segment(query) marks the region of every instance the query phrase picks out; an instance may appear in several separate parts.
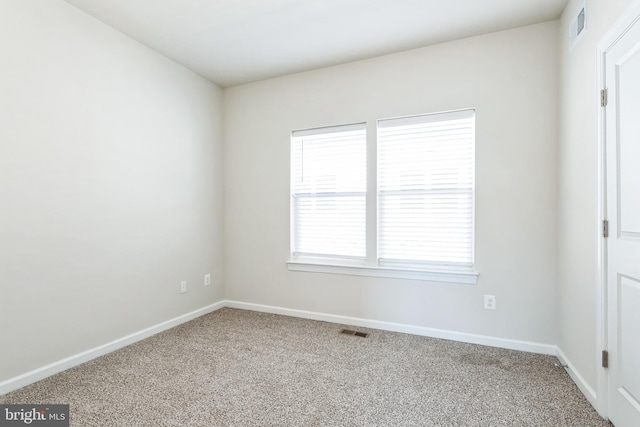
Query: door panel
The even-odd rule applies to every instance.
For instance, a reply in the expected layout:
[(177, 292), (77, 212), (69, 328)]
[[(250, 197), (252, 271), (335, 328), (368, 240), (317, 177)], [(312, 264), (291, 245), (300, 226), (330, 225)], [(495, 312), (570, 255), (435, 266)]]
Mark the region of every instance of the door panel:
[(606, 107), (605, 115), (606, 181), (606, 206), (610, 232), (607, 241), (607, 311), (609, 363), (608, 390), (609, 418), (618, 427), (640, 427), (640, 25), (637, 21), (630, 29), (625, 32), (605, 54), (605, 75), (609, 96), (609, 103)]
[(640, 196), (638, 198), (640, 178), (640, 146), (637, 142), (640, 138), (640, 122), (637, 109), (640, 96), (640, 84), (638, 84), (638, 76), (640, 76), (640, 45), (637, 45), (620, 60), (617, 67), (618, 77), (618, 91), (619, 118), (618, 122), (620, 139), (618, 156), (619, 160), (619, 211), (620, 234), (624, 236), (640, 238)]
[(634, 279), (620, 275), (620, 280), (619, 293), (620, 297), (619, 318), (618, 329), (619, 333), (620, 375), (619, 386), (627, 392), (627, 400), (635, 406), (640, 407), (640, 312), (637, 307), (640, 307), (640, 279)]

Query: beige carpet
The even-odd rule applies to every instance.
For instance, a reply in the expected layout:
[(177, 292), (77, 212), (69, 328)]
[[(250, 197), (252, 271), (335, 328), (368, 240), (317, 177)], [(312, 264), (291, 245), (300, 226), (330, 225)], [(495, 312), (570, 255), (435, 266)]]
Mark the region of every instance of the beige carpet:
[(12, 393), (0, 397), (0, 403), (70, 403), (72, 426), (484, 426), (609, 426), (586, 401), (563, 369), (555, 367), (553, 357), (362, 328), (350, 328), (371, 333), (368, 338), (339, 334), (342, 325), (225, 308)]

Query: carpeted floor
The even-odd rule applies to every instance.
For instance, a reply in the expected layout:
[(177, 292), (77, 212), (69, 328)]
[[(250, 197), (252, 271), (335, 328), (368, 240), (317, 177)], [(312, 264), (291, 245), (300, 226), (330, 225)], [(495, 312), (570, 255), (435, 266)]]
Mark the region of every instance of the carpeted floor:
[(363, 426), (609, 426), (588, 403), (563, 369), (555, 367), (553, 357), (390, 332), (349, 327), (371, 334), (366, 338), (340, 334), (341, 325), (226, 308), (1, 397), (0, 403), (70, 403), (72, 426)]

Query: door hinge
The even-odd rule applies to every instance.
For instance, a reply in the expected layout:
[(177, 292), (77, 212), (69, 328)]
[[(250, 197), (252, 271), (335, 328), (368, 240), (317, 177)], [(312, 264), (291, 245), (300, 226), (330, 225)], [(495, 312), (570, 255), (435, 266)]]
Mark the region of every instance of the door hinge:
[(607, 89), (602, 89), (601, 92), (601, 105), (602, 107), (606, 107), (608, 102), (608, 93)]
[(608, 238), (609, 236), (609, 224), (608, 220), (604, 219), (602, 223), (602, 234), (604, 238)]
[(608, 368), (609, 366), (609, 355), (607, 350), (603, 350), (602, 353), (602, 367), (604, 368)]

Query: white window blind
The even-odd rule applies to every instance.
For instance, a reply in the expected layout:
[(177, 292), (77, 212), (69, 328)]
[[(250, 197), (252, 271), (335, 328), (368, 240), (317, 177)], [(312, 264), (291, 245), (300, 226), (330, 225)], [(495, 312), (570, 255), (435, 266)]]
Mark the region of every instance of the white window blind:
[(384, 120), (378, 121), (378, 256), (380, 265), (407, 264), (422, 267), (471, 266), (473, 261), (474, 217), (474, 156), (475, 114), (473, 110), (450, 112)]
[(364, 259), (366, 255), (366, 148), (365, 123), (299, 131), (292, 132), (292, 249), (294, 257), (320, 257)]

